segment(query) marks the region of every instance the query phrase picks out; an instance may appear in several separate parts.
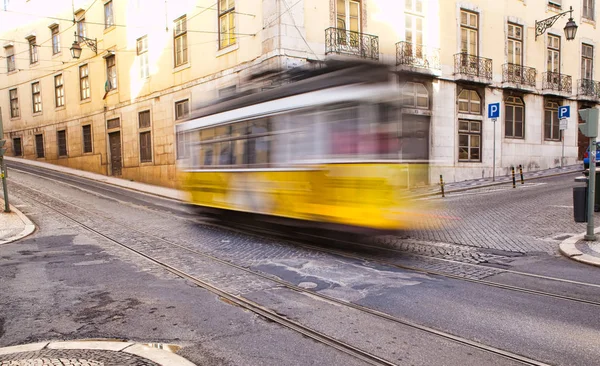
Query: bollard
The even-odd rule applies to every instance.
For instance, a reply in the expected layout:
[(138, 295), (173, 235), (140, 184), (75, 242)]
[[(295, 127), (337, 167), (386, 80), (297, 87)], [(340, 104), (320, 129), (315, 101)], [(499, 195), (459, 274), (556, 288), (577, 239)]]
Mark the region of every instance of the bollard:
[(524, 179), (522, 165), (519, 165), (520, 174), (521, 184), (524, 184)]
[(442, 197), (445, 197), (444, 186), (443, 178), (441, 174), (440, 176), (440, 181), (441, 191)]
[(513, 187), (514, 188), (516, 188), (515, 171), (515, 168), (511, 166), (512, 179)]

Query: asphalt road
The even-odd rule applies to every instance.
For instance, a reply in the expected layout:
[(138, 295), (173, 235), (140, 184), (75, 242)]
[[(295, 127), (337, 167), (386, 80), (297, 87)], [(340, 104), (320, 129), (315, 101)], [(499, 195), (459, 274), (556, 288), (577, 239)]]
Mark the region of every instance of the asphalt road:
[[(31, 168), (29, 174), (11, 170), (9, 189), (14, 203), (38, 225), (40, 231), (23, 241), (0, 247), (0, 299), (0, 346), (50, 339), (115, 338), (176, 343), (184, 346), (181, 354), (200, 364), (245, 365), (361, 364), (357, 360), (238, 308), (82, 228), (44, 206), (41, 201), (167, 261), (322, 332), (338, 337), (398, 364), (512, 364), (510, 360), (411, 328), (397, 325), (301, 294), (208, 262), (175, 249), (157, 239), (163, 238), (312, 289), (319, 293), (372, 308), (409, 321), (550, 364), (594, 364), (600, 355), (600, 323), (597, 305), (492, 287), (487, 285), (407, 270), (369, 260), (358, 260), (295, 246), (290, 243), (204, 226), (177, 203), (52, 172), (53, 178), (37, 176)], [(581, 229), (561, 213), (568, 206), (573, 176), (541, 180), (517, 192), (503, 189), (473, 191), (447, 199), (444, 212), (463, 218), (460, 225), (445, 226), (446, 237), (429, 232), (415, 232), (411, 238), (395, 239), (407, 254), (378, 253), (386, 258), (424, 268), (429, 261), (410, 256), (411, 251), (423, 248), (423, 240), (449, 239), (450, 245), (432, 245), (441, 256), (458, 261), (494, 257), (507, 268), (598, 284), (599, 270), (556, 256), (557, 236)], [(464, 275), (517, 286), (525, 284), (530, 288), (600, 302), (600, 288), (582, 285), (571, 288), (567, 283), (527, 278), (506, 272), (466, 269)], [(495, 233), (493, 242), (478, 243), (473, 225)], [(454, 271), (455, 264), (435, 264), (441, 271)], [(507, 227), (498, 224), (497, 218), (508, 214)]]

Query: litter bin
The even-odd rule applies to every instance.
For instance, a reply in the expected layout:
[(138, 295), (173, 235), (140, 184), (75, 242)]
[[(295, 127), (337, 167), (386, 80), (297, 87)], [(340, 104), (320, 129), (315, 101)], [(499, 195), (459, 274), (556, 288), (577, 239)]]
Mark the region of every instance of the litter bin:
[(579, 186), (577, 187), (573, 187), (573, 198), (574, 218), (575, 222), (587, 222), (587, 186)]

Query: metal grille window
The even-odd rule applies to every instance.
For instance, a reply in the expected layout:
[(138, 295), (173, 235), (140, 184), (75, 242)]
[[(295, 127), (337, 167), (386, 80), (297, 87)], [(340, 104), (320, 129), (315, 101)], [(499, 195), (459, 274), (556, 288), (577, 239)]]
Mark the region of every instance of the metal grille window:
[(109, 90), (113, 90), (117, 89), (117, 71), (116, 64), (115, 55), (111, 55), (106, 58), (107, 77), (109, 85)]
[(140, 78), (147, 78), (149, 75), (149, 71), (148, 48), (148, 40), (147, 36), (143, 36), (137, 40), (137, 55), (139, 60), (140, 74)]
[(140, 162), (144, 163), (145, 162), (152, 162), (152, 148), (151, 135), (151, 131), (143, 131), (145, 132), (140, 132), (139, 136), (140, 142)]
[(115, 24), (114, 20), (114, 16), (112, 2), (113, 1), (109, 1), (104, 4), (105, 28), (109, 28)]
[(595, 0), (583, 0), (582, 14), (583, 18), (585, 18), (590, 20), (594, 20), (595, 2)]
[(31, 83), (32, 87), (32, 97), (33, 113), (37, 113), (42, 112), (42, 101), (41, 96), (40, 83), (39, 82)]
[(464, 10), (461, 10), (461, 21), (460, 25), (461, 39), (460, 38), (461, 46), (461, 53), (464, 53), (475, 56), (478, 56), (478, 14)]
[(15, 58), (14, 51), (14, 46), (10, 46), (5, 48), (6, 52), (7, 68), (7, 72), (11, 72), (16, 70)]
[(36, 43), (36, 37), (32, 37), (28, 39), (29, 43), (29, 51), (30, 63), (33, 64), (38, 62), (38, 47)]
[(58, 153), (59, 157), (62, 156), (67, 156), (67, 149), (66, 130), (59, 130), (61, 131), (57, 131)]
[(112, 129), (119, 128), (120, 126), (120, 119), (118, 118), (113, 118), (115, 119), (111, 119), (107, 120), (107, 129)]
[(20, 137), (18, 138), (13, 138), (13, 148), (14, 156), (21, 156), (23, 155), (22, 148), (22, 142)]
[(54, 78), (55, 90), (55, 105), (56, 107), (60, 107), (64, 106), (65, 103), (63, 79), (63, 75), (61, 73), (60, 75), (56, 75)]
[(235, 28), (235, 0), (219, 0), (219, 44), (221, 49), (227, 47), (236, 43)]
[(429, 109), (429, 95), (427, 90), (423, 84), (419, 83), (406, 82), (402, 88), (402, 105), (406, 107), (410, 107), (424, 109)]
[(175, 67), (177, 67), (185, 64), (188, 62), (187, 41), (187, 23), (186, 16), (183, 16), (175, 21), (174, 30), (173, 28), (174, 36), (174, 57)]
[(60, 52), (60, 44), (59, 27), (60, 26), (56, 25), (51, 28), (52, 44), (52, 50), (53, 54), (56, 54)]
[(559, 127), (558, 111), (559, 103), (552, 101), (546, 101), (545, 105), (544, 116), (544, 136), (545, 140), (559, 140), (560, 136)]
[(81, 100), (89, 99), (90, 95), (89, 72), (89, 67), (87, 64), (79, 67), (80, 89), (80, 96)]
[(585, 44), (582, 44), (582, 48), (581, 71), (581, 76), (583, 79), (592, 80), (593, 78), (593, 46)]
[(459, 95), (458, 99), (459, 111), (460, 113), (477, 114), (477, 115), (481, 114), (481, 99), (476, 91), (468, 89), (463, 89)]
[(44, 153), (44, 141), (43, 136), (42, 134), (38, 134), (36, 135), (35, 136), (35, 146), (36, 154), (37, 158), (44, 158), (45, 154)]
[(186, 99), (185, 100), (179, 101), (175, 103), (175, 108), (176, 120), (182, 119), (188, 116), (189, 112), (189, 101), (190, 100)]
[(547, 71), (558, 73), (560, 73), (560, 37), (552, 35), (548, 35), (547, 58)]
[(459, 120), (459, 131), (458, 135), (459, 139), (459, 161), (477, 162), (481, 161), (481, 121)]
[(522, 65), (523, 57), (523, 50), (522, 46), (523, 32), (522, 26), (517, 25), (508, 23), (508, 38), (507, 42), (508, 48), (508, 63), (518, 65)]
[(76, 22), (77, 24), (77, 35), (81, 36), (82, 37), (87, 37), (86, 33), (85, 18), (81, 18)]
[(82, 127), (83, 147), (83, 153), (90, 153), (93, 151), (92, 146), (92, 140), (91, 125), (85, 125), (83, 126)]
[(524, 125), (525, 107), (522, 98), (518, 97), (508, 97), (505, 101), (505, 137), (514, 138), (524, 138)]
[(16, 118), (20, 116), (19, 103), (18, 98), (18, 94), (17, 89), (11, 89), (10, 91), (9, 89), (10, 107), (10, 114), (11, 118)]

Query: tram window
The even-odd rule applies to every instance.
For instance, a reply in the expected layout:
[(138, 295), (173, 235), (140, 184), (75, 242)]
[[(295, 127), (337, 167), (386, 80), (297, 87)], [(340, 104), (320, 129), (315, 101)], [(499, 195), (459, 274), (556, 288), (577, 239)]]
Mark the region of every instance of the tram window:
[(226, 126), (220, 126), (215, 128), (215, 138), (226, 138), (230, 136), (231, 128), (230, 124)]
[(201, 142), (209, 141), (215, 138), (215, 128), (207, 128), (209, 129), (205, 129), (201, 130), (201, 136), (200, 134)]
[(303, 111), (303, 112), (292, 115), (289, 121), (289, 128), (293, 131), (288, 137), (289, 140), (291, 160), (294, 161), (302, 160), (315, 157), (316, 153), (317, 141), (315, 141), (315, 123), (316, 111)]
[(248, 123), (246, 122), (239, 122), (231, 125), (231, 136), (233, 137), (237, 137), (242, 136), (247, 134), (247, 127)]
[(207, 144), (202, 144), (201, 147), (201, 160), (203, 165), (205, 166), (209, 166), (213, 165), (213, 157), (214, 155), (213, 150), (213, 146), (214, 144), (209, 143)]
[(327, 111), (325, 115), (325, 120), (329, 122), (330, 137), (331, 141), (330, 148), (330, 153), (334, 156), (354, 155), (358, 153), (359, 133), (358, 123), (359, 113), (359, 108), (356, 106), (335, 106), (334, 109)]
[(225, 141), (227, 142), (222, 142), (214, 145), (218, 145), (219, 151), (218, 165), (231, 165), (232, 163), (232, 145), (233, 143), (229, 141)]

